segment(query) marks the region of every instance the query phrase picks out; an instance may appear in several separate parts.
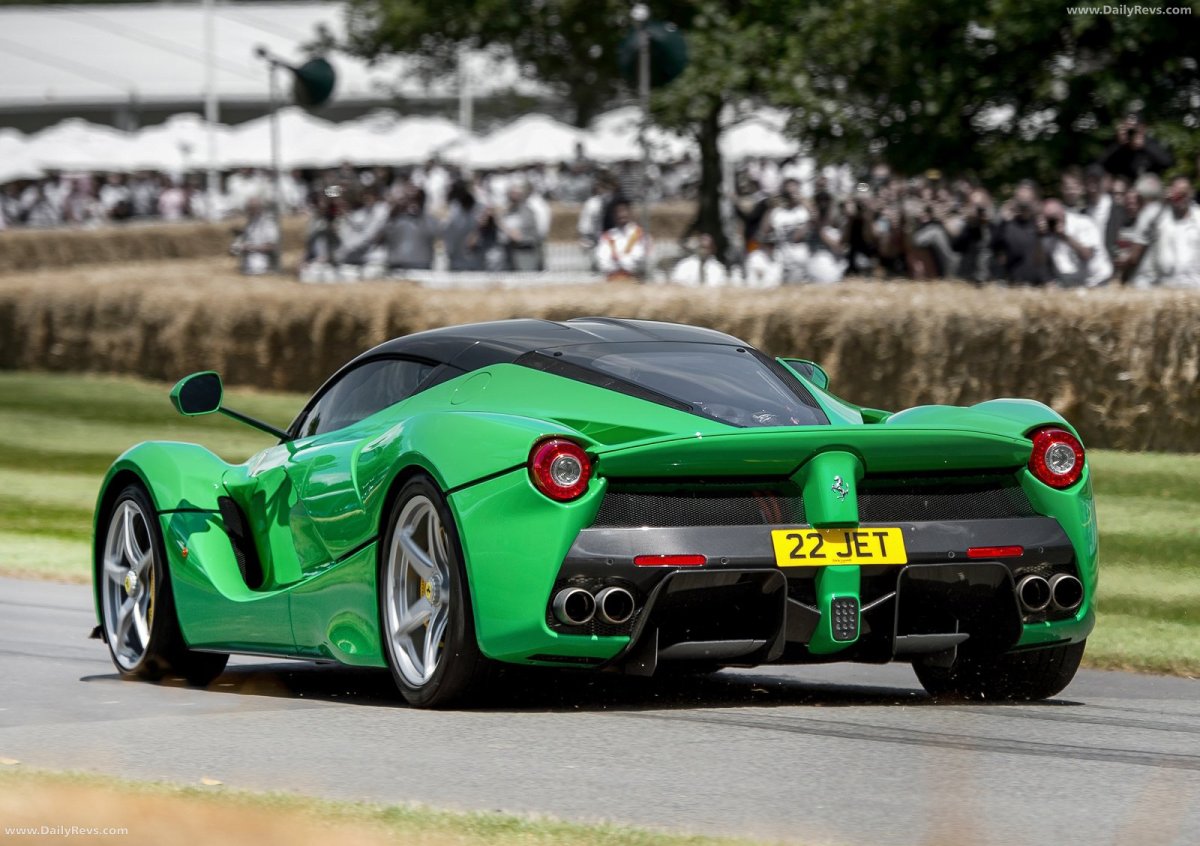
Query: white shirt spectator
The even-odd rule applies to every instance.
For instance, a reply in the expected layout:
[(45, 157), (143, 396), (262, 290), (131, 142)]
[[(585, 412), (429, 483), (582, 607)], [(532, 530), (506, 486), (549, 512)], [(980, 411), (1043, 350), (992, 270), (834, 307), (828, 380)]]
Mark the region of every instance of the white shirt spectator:
[(642, 228), (631, 220), (622, 227), (614, 227), (603, 234), (595, 249), (595, 261), (597, 269), (609, 278), (622, 278), (639, 277), (643, 274), (646, 260), (646, 240)]
[(762, 248), (751, 251), (745, 261), (745, 283), (747, 287), (756, 288), (771, 288), (781, 286), (783, 279), (783, 265), (774, 251), (768, 251)]
[(1171, 213), (1164, 203), (1152, 200), (1141, 209), (1132, 227), (1122, 231), (1122, 238), (1130, 244), (1142, 246), (1146, 248), (1134, 274), (1131, 279), (1132, 286), (1136, 288), (1148, 288), (1160, 282), (1154, 260), (1155, 244), (1158, 239), (1161, 221)]
[(1091, 203), (1085, 206), (1083, 214), (1091, 219), (1102, 236), (1107, 230), (1112, 211), (1112, 197), (1106, 193), (1101, 193), (1095, 203)]
[(1169, 208), (1159, 222), (1158, 242), (1144, 261), (1151, 264), (1158, 283), (1168, 287), (1200, 289), (1200, 206), (1193, 204), (1182, 218), (1178, 217)]
[(188, 208), (188, 195), (179, 184), (174, 184), (162, 191), (158, 199), (158, 210), (163, 219), (169, 221), (179, 221), (186, 215)]
[(537, 225), (537, 230), (540, 240), (544, 241), (548, 238), (550, 230), (552, 213), (549, 205), (544, 196), (536, 192), (531, 192), (526, 201), (534, 215)]
[(677, 263), (670, 274), (670, 283), (691, 287), (706, 287), (723, 286), (728, 283), (728, 274), (723, 264), (713, 256), (704, 257), (696, 254), (684, 258)]
[(1064, 234), (1081, 245), (1092, 250), (1092, 257), (1086, 261), (1068, 244), (1065, 238), (1055, 238), (1052, 242), (1050, 257), (1056, 271), (1059, 282), (1065, 287), (1095, 287), (1102, 284), (1112, 277), (1113, 266), (1105, 248), (1101, 231), (1092, 219), (1083, 214), (1066, 210), (1064, 218)]

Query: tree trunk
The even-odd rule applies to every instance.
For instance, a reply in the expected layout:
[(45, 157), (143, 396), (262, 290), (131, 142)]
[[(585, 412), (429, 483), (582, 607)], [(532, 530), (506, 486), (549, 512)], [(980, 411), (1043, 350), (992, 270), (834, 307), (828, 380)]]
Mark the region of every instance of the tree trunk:
[(701, 169), (698, 196), (698, 212), (692, 231), (711, 235), (715, 242), (716, 256), (723, 261), (727, 260), (728, 245), (721, 217), (722, 162), (718, 144), (721, 130), (720, 119), (723, 104), (720, 98), (711, 98), (710, 107), (700, 123), (698, 136)]

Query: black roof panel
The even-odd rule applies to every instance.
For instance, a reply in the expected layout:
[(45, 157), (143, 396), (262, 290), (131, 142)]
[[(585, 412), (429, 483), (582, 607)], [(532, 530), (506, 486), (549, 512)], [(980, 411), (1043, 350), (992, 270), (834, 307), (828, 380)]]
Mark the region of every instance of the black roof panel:
[(419, 332), (385, 342), (359, 357), (366, 358), (383, 354), (412, 356), (450, 364), (467, 371), (499, 363), (508, 363), (530, 351), (580, 344), (652, 341), (727, 344), (747, 346), (739, 339), (716, 330), (657, 321), (595, 317), (585, 317), (560, 322), (537, 319), (514, 319), (453, 326)]

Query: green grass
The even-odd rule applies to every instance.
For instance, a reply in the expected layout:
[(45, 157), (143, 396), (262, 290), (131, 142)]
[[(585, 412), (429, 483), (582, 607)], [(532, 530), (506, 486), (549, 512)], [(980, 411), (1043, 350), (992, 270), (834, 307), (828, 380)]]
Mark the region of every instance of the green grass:
[[(99, 482), (112, 460), (127, 447), (144, 439), (176, 439), (201, 443), (228, 460), (243, 460), (272, 442), (269, 437), (219, 416), (185, 419), (175, 414), (167, 399), (167, 387), (126, 379), (3, 372), (0, 376), (0, 572), (82, 581), (87, 579), (91, 514)], [(1101, 529), (1101, 585), (1098, 604), (1100, 618), (1085, 658), (1090, 665), (1200, 675), (1200, 455), (1135, 454), (1096, 450), (1090, 454)], [(230, 391), (231, 406), (284, 426), (303, 404), (304, 396)]]
[(747, 846), (764, 841), (662, 832), (610, 824), (573, 823), (540, 816), (519, 816), (494, 812), (452, 812), (417, 806), (326, 800), (286, 793), (257, 793), (220, 786), (200, 787), (118, 779), (90, 774), (25, 771), (17, 765), (0, 768), (0, 824), (25, 825), (52, 822), (29, 816), (46, 806), (54, 810), (57, 825), (65, 807), (71, 808), (71, 824), (83, 826), (121, 825), (127, 827), (135, 842), (168, 842), (182, 830), (192, 833), (189, 842), (209, 842), (237, 846), (267, 842), (292, 842), (298, 835), (308, 842), (416, 843), (426, 846), (692, 846)]
[[(71, 376), (25, 373), (1, 373), (0, 378), (0, 571), (10, 574), (44, 576), (81, 582), (87, 579), (92, 510), (105, 470), (121, 452), (143, 439), (182, 440), (201, 443), (229, 461), (242, 461), (273, 442), (270, 437), (218, 415), (188, 419), (177, 415), (167, 398), (168, 387), (124, 378)], [(306, 400), (301, 395), (269, 394), (233, 390), (228, 393), (230, 406), (280, 425), (287, 425)]]

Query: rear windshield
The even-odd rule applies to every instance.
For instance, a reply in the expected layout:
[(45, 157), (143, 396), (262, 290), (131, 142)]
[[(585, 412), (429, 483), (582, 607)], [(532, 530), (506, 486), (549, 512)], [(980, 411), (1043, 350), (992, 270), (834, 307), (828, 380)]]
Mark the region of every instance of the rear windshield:
[(749, 348), (714, 344), (649, 342), (645, 343), (614, 343), (568, 346), (523, 356), (517, 363), (642, 397), (741, 427), (803, 426), (824, 424), (829, 422), (809, 393), (777, 363)]

